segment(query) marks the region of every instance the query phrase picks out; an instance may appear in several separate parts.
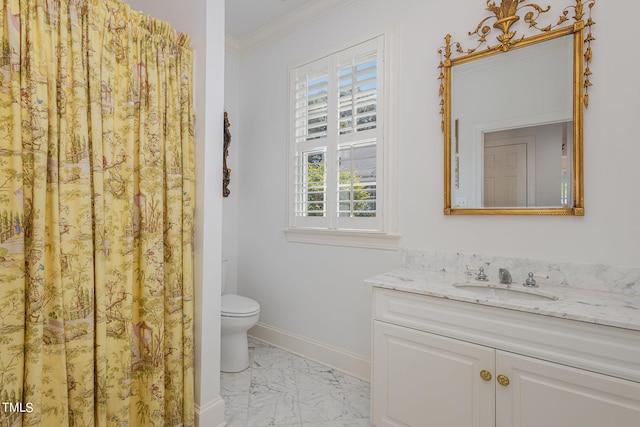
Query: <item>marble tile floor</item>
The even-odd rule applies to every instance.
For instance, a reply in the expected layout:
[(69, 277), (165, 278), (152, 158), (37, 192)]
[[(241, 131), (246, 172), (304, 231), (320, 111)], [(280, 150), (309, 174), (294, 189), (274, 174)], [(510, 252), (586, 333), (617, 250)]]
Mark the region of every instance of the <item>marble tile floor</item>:
[(304, 427), (370, 427), (370, 386), (368, 382), (349, 376), (339, 371), (303, 358), (255, 339), (249, 338), (250, 367), (246, 370), (238, 373), (221, 373), (221, 394), (226, 404), (225, 417), (229, 427), (262, 427), (271, 426)]

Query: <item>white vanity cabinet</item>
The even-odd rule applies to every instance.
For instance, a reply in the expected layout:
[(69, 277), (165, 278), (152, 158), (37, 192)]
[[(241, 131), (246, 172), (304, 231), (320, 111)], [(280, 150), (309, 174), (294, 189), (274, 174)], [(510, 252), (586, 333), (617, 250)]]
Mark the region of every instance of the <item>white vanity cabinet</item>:
[(558, 427), (562, 426), (591, 427), (611, 426), (622, 427), (631, 427), (640, 426), (640, 384), (613, 377), (507, 352), (496, 351), (496, 373), (509, 379), (508, 386), (496, 385), (496, 426), (539, 426)]
[(482, 370), (489, 368), (493, 372), (495, 350), (481, 346), (379, 321), (374, 321), (374, 335), (372, 391), (372, 405), (374, 426), (434, 426), (481, 427), (494, 425), (495, 413), (495, 394), (493, 382), (483, 381), (479, 375)]
[(454, 427), (640, 427), (640, 336), (638, 332), (463, 302), (374, 287), (372, 378), (372, 419), (375, 426)]

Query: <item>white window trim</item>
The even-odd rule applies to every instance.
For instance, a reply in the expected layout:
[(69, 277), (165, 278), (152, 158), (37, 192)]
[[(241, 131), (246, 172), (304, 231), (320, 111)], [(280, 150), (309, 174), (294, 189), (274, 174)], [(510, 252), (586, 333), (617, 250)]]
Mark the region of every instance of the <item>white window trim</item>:
[(295, 229), (286, 229), (285, 234), (289, 242), (327, 245), (391, 250), (399, 250), (400, 235), (381, 232), (368, 232), (356, 230), (337, 230), (319, 229), (297, 228)]
[[(288, 242), (393, 250), (400, 250), (400, 236), (398, 226), (398, 195), (399, 191), (398, 178), (399, 174), (398, 157), (399, 138), (397, 129), (399, 104), (398, 99), (399, 82), (396, 61), (394, 62), (392, 44), (393, 40), (391, 30), (348, 45), (353, 46), (382, 35), (384, 39), (383, 66), (383, 97), (384, 101), (383, 120), (383, 138), (379, 145), (379, 153), (382, 157), (383, 175), (382, 189), (383, 197), (381, 201), (382, 209), (378, 209), (377, 214), (382, 217), (380, 230), (360, 230), (320, 228), (293, 226), (291, 218), (292, 176), (291, 170), (292, 164), (291, 156), (292, 126), (288, 121), (287, 158), (288, 171), (287, 176), (286, 221), (285, 234)], [(289, 67), (289, 79), (291, 79), (293, 69), (304, 64), (304, 62)], [(293, 113), (290, 109), (288, 117), (290, 121)], [(291, 101), (288, 106), (291, 110)], [(291, 80), (288, 87), (291, 88)]]

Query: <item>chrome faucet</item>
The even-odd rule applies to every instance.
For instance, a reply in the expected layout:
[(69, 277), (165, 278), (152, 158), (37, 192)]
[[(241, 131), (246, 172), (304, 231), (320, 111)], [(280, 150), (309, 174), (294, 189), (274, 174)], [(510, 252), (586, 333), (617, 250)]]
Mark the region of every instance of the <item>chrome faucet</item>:
[(534, 273), (533, 272), (529, 272), (528, 275), (528, 277), (523, 285), (526, 287), (534, 288), (538, 286), (534, 277)]
[(505, 268), (500, 268), (499, 271), (499, 279), (501, 284), (506, 284), (510, 285), (512, 282), (512, 277), (510, 271)]
[(484, 271), (484, 267), (480, 267), (478, 271), (478, 276), (477, 274), (476, 280), (481, 281), (487, 281), (489, 280), (488, 277)]

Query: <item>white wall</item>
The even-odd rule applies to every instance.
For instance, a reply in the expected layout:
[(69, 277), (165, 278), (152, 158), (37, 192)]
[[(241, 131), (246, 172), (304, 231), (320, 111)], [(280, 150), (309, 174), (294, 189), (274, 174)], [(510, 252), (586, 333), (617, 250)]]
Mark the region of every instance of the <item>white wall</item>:
[(195, 335), (195, 398), (197, 423), (202, 426), (216, 426), (224, 424), (224, 403), (220, 397), (220, 275), (222, 206), (221, 201), (222, 127), (224, 89), (224, 0), (184, 0), (177, 2), (166, 0), (126, 0), (134, 10), (141, 10), (156, 18), (167, 21), (176, 29), (191, 35), (191, 47), (195, 52), (194, 75), (194, 105), (196, 118), (195, 133), (196, 157), (196, 226), (194, 242), (195, 258), (195, 281), (194, 285), (195, 311), (194, 327)]
[(239, 81), (240, 77), (239, 56), (228, 51), (225, 55), (225, 69), (224, 88), (225, 92), (224, 107), (228, 114), (230, 124), (231, 142), (227, 159), (227, 167), (231, 169), (231, 181), (228, 187), (231, 192), (229, 196), (223, 199), (222, 257), (228, 260), (228, 279), (224, 293), (237, 293), (238, 239), (238, 203), (241, 192), (239, 176), (242, 172), (240, 161), (240, 154), (243, 147), (241, 132), (239, 102)]
[(290, 243), (285, 240), (288, 103), (288, 66), (338, 49), (389, 29), (393, 30), (392, 55), (398, 69), (399, 105), (397, 128), (400, 166), (400, 221), (401, 247), (573, 261), (640, 265), (639, 220), (640, 147), (635, 123), (640, 115), (640, 82), (629, 45), (635, 40), (634, 18), (640, 14), (640, 2), (625, 2), (624, 12), (608, 2), (599, 2), (594, 9), (593, 75), (589, 109), (585, 112), (585, 217), (489, 216), (443, 216), (443, 137), (440, 127), (438, 88), (438, 48), (444, 44), (444, 37), (448, 32), (463, 40), (485, 14), (483, 0), (461, 0), (442, 2), (420, 0), (355, 0), (336, 13), (325, 15), (310, 25), (240, 56), (240, 114), (242, 149), (239, 153), (241, 169), (234, 177), (238, 208), (238, 292), (261, 302), (261, 321), (275, 327), (366, 356), (370, 353), (370, 290), (362, 280), (400, 265), (399, 252)]

